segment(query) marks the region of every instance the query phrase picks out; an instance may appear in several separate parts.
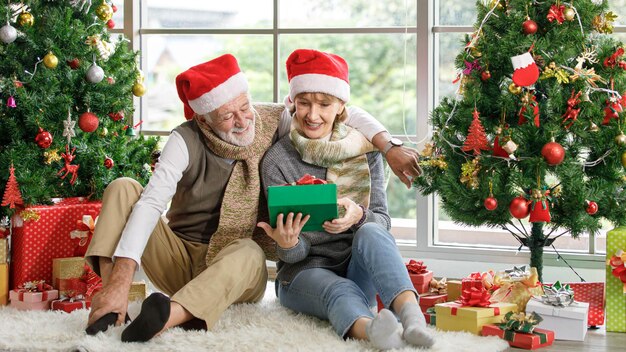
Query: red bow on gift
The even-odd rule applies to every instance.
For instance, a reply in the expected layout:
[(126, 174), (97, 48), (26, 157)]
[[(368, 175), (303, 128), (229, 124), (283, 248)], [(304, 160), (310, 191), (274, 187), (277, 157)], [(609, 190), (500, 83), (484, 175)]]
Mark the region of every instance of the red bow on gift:
[(52, 286), (48, 284), (46, 284), (44, 280), (37, 280), (35, 281), (31, 281), (25, 282), (18, 286), (18, 290), (22, 292), (43, 292), (51, 290), (53, 290)]
[(70, 237), (75, 244), (74, 256), (84, 256), (86, 252), (89, 243), (93, 234), (97, 220), (97, 216), (94, 220), (94, 215), (83, 215), (81, 220), (77, 220), (76, 229), (70, 232)]
[(85, 264), (84, 267), (84, 273), (82, 277), (81, 276), (81, 281), (86, 282), (87, 288), (85, 294), (86, 297), (90, 297), (102, 288), (102, 279), (93, 271), (89, 265)]
[(421, 274), (426, 272), (427, 270), (427, 266), (422, 263), (424, 262), (420, 261), (416, 261), (411, 259), (406, 265), (407, 271), (411, 274)]
[(473, 287), (469, 290), (464, 290), (462, 294), (459, 299), (459, 301), (462, 306), (477, 307), (486, 307), (490, 305), (490, 298), (491, 296), (483, 286), (480, 290), (475, 287)]
[(622, 281), (624, 285), (623, 292), (626, 293), (626, 252), (620, 250), (609, 259), (606, 263), (612, 267), (612, 275), (618, 278)]
[(306, 185), (323, 184), (327, 184), (327, 181), (320, 179), (316, 178), (316, 177), (309, 174), (305, 174), (305, 175), (295, 182), (296, 183), (286, 184), (287, 185)]

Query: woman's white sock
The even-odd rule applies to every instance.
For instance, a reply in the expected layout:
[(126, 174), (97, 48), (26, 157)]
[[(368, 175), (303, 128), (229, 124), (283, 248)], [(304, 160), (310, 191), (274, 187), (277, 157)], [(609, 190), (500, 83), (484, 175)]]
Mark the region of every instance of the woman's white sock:
[(427, 330), (424, 316), (420, 309), (419, 305), (415, 303), (409, 302), (403, 305), (399, 314), (404, 330), (402, 335), (406, 341), (413, 345), (423, 347), (430, 347), (434, 344), (434, 340), (430, 333)]
[(405, 347), (406, 343), (402, 338), (402, 330), (400, 327), (396, 317), (389, 309), (382, 309), (379, 313), (366, 327), (366, 333), (370, 342), (378, 349), (385, 350)]

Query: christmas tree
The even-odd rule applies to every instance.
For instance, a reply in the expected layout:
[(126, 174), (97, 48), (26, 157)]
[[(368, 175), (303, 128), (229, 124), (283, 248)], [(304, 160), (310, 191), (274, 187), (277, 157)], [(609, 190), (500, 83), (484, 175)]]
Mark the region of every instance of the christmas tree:
[[(626, 102), (626, 66), (622, 44), (610, 36), (615, 15), (609, 10), (607, 1), (580, 0), (576, 2), (512, 0), (477, 1), (478, 16), (474, 33), (466, 37), (455, 63), (459, 70), (460, 94), (454, 99), (445, 98), (432, 113), (433, 139), (422, 152), (423, 176), (414, 180), (415, 186), (425, 194), (438, 193), (444, 209), (454, 221), (473, 226), (489, 226), (505, 229), (531, 251), (531, 266), (537, 267), (541, 277), (543, 249), (561, 235), (568, 233), (575, 238), (584, 233), (598, 233), (602, 217), (617, 225), (626, 224), (626, 193), (624, 189), (626, 177), (626, 136), (622, 132), (624, 124), (622, 109)], [(483, 127), (491, 150), (476, 154), (476, 148), (463, 148), (479, 140), (470, 133), (476, 129), (475, 109), (480, 113), (480, 123)]]
[[(113, 39), (107, 28), (115, 26), (111, 19), (115, 6), (109, 2), (93, 2), (72, 0), (44, 1), (35, 0), (25, 3), (8, 4), (0, 9), (0, 17), (7, 20), (0, 30), (0, 147), (0, 185), (7, 184), (9, 167), (13, 163), (25, 205), (49, 204), (52, 198), (81, 196), (99, 199), (104, 189), (113, 179), (123, 176), (132, 177), (145, 184), (150, 176), (151, 154), (159, 141), (155, 138), (135, 137), (138, 124), (133, 124), (133, 94), (141, 96), (145, 90), (143, 76), (137, 66), (138, 54), (129, 49), (127, 40), (121, 36)], [(11, 211), (3, 206), (0, 210), (0, 218)]]

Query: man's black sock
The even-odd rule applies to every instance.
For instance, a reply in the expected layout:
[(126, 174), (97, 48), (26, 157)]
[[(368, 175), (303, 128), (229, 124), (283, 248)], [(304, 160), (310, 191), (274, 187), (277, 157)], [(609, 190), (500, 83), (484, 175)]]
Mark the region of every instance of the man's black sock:
[(170, 298), (162, 294), (157, 292), (150, 295), (142, 304), (141, 312), (129, 326), (122, 332), (121, 339), (124, 342), (144, 342), (149, 340), (162, 330), (170, 316)]
[[(118, 313), (111, 312), (103, 316), (91, 325), (87, 327), (85, 331), (89, 335), (94, 335), (101, 331), (103, 332), (107, 330), (110, 325), (114, 325), (117, 319)], [(130, 317), (126, 313), (125, 319), (125, 323), (130, 322)]]

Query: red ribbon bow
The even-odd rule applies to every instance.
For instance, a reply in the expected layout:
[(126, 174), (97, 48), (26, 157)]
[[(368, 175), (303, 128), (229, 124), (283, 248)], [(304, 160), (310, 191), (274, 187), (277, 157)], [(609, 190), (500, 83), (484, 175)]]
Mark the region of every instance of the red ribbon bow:
[(618, 65), (623, 68), (622, 63), (622, 61), (618, 62), (618, 58), (624, 54), (624, 49), (620, 47), (611, 56), (606, 58), (603, 62), (604, 67), (609, 67), (613, 68), (617, 65)]
[(309, 174), (305, 174), (305, 175), (295, 182), (296, 183), (286, 184), (287, 185), (304, 185), (323, 184), (327, 184), (327, 181), (320, 179), (316, 178), (316, 177)]
[(33, 281), (25, 282), (18, 286), (18, 290), (21, 292), (43, 292), (51, 290), (53, 290), (52, 286), (48, 284), (46, 284), (44, 280), (39, 280), (37, 281)]
[(459, 300), (462, 306), (467, 307), (465, 306), (474, 307), (486, 307), (491, 304), (490, 299), (491, 296), (483, 286), (480, 290), (475, 287), (473, 287), (469, 290), (464, 290)]
[(621, 280), (624, 285), (623, 292), (626, 293), (626, 253), (620, 250), (608, 260), (608, 264), (612, 267), (612, 275), (616, 277)]
[(420, 261), (416, 261), (411, 259), (406, 265), (408, 272), (412, 274), (421, 274), (427, 272), (427, 266), (422, 263), (424, 262)]
[(547, 19), (551, 22), (555, 21), (555, 20), (560, 24), (561, 24), (565, 21), (564, 15), (565, 5), (552, 5), (549, 10), (547, 17)]
[(90, 297), (102, 288), (102, 279), (93, 271), (89, 265), (85, 264), (84, 267), (84, 273), (81, 280), (87, 283), (87, 288), (85, 294), (86, 297)]

